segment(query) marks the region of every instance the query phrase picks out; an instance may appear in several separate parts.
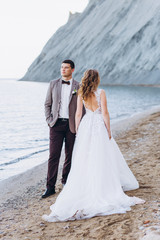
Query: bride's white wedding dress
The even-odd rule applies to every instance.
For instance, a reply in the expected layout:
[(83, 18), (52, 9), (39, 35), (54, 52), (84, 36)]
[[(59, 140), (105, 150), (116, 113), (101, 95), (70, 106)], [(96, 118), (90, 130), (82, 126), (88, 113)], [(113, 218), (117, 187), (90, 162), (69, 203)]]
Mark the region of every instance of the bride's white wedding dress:
[(43, 215), (43, 219), (49, 222), (65, 221), (90, 218), (94, 216), (107, 215), (118, 213), (124, 213), (127, 211), (131, 210), (130, 206), (145, 202), (141, 199), (136, 197), (128, 197), (122, 190), (131, 190), (136, 189), (140, 186), (129, 168), (113, 137), (109, 141), (108, 133), (104, 123), (101, 111), (100, 98), (100, 94), (101, 90), (100, 89), (95, 92), (99, 107), (94, 112), (86, 108), (86, 113), (81, 122), (80, 123), (73, 151), (72, 160), (72, 164), (70, 172), (68, 176), (67, 182), (63, 189), (57, 198), (55, 204), (50, 206), (51, 211), (50, 215)]

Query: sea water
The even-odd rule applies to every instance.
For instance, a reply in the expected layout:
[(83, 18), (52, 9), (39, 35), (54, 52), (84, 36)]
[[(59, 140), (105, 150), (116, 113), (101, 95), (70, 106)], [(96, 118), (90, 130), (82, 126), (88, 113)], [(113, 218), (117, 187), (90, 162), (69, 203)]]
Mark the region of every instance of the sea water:
[[(27, 170), (48, 160), (49, 129), (45, 121), (44, 108), (44, 103), (48, 87), (48, 83), (28, 82), (13, 80), (0, 80), (0, 180), (22, 173)], [(106, 91), (108, 107), (112, 123), (129, 117), (139, 112), (141, 112), (152, 107), (160, 104), (160, 88), (152, 87), (119, 86), (101, 86)]]

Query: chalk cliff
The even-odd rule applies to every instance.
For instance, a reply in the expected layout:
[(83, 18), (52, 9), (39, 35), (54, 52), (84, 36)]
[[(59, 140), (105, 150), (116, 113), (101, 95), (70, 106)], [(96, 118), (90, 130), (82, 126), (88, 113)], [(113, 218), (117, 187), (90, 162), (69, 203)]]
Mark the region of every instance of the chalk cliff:
[(31, 65), (22, 80), (35, 81), (49, 81), (60, 76), (60, 66), (63, 59), (72, 59), (75, 63), (76, 67), (74, 75), (74, 78), (80, 81), (84, 71), (89, 68), (96, 68), (100, 73), (102, 84), (160, 84), (160, 0), (91, 0), (83, 13), (70, 14), (68, 22), (63, 26), (59, 28), (56, 32), (49, 40), (42, 50), (40, 54)]

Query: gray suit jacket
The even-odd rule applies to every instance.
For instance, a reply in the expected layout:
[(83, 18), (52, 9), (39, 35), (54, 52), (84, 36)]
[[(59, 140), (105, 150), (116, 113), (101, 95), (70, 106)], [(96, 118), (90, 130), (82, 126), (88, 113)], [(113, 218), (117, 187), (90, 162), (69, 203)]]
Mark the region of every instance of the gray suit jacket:
[[(59, 114), (60, 107), (61, 101), (61, 95), (62, 81), (60, 77), (59, 79), (55, 80), (53, 80), (50, 82), (46, 98), (45, 103), (45, 112), (46, 120), (49, 126), (52, 127), (54, 126), (58, 118)], [(77, 106), (77, 94), (72, 94), (72, 91), (76, 89), (77, 91), (79, 88), (79, 83), (73, 79), (72, 84), (70, 95), (69, 104), (69, 123), (70, 131), (73, 133), (75, 133), (75, 114)]]

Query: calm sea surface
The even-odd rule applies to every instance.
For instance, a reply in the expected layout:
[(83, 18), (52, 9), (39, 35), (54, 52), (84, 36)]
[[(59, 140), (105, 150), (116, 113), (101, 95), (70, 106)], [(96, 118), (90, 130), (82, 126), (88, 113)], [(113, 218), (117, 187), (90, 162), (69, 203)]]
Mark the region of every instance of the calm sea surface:
[[(11, 176), (16, 175), (44, 162), (48, 159), (48, 146), (49, 130), (45, 121), (44, 110), (44, 102), (48, 86), (48, 83), (25, 82), (13, 80), (0, 80), (0, 181)], [(134, 114), (160, 104), (160, 88), (148, 87), (108, 86), (110, 87), (101, 87), (106, 90), (108, 102), (108, 108), (110, 113), (111, 121), (117, 121), (121, 119), (127, 118)]]

